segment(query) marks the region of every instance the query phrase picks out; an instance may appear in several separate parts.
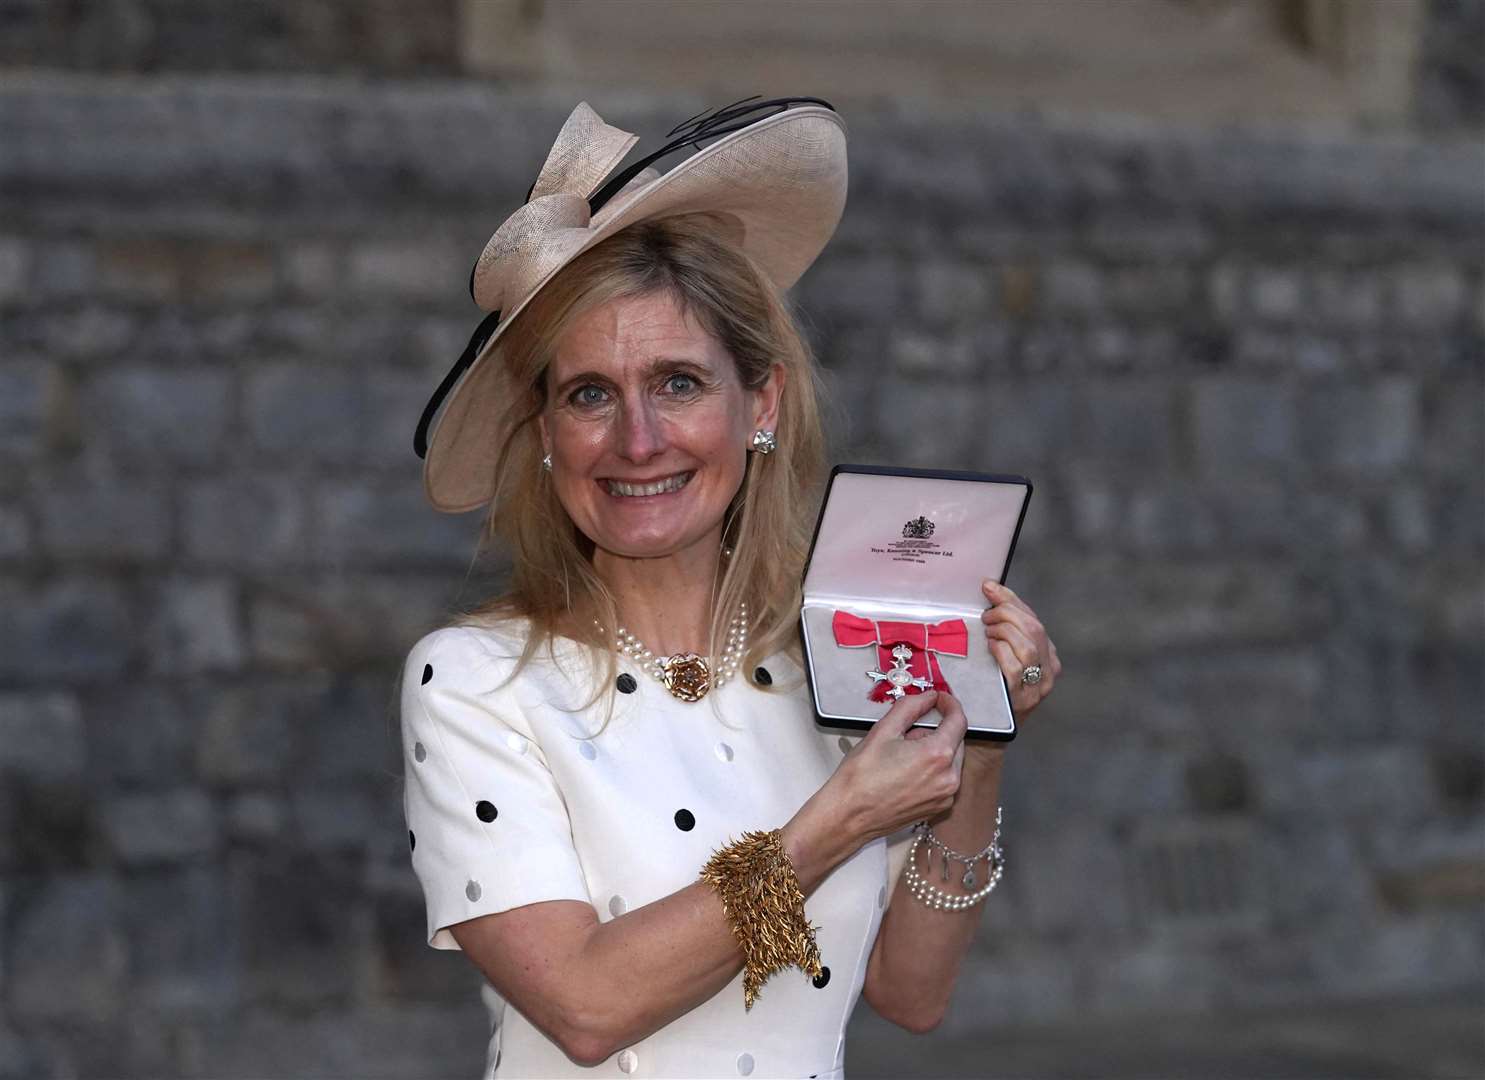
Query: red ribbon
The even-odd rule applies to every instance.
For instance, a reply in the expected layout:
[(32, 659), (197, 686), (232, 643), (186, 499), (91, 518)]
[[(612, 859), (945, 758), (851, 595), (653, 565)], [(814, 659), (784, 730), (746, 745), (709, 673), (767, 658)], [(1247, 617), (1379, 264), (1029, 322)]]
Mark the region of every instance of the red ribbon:
[[(968, 631), (962, 619), (951, 619), (932, 624), (900, 621), (871, 620), (842, 611), (833, 614), (832, 627), (837, 646), (848, 648), (878, 646), (879, 671), (888, 672), (894, 664), (892, 648), (900, 644), (908, 645), (914, 651), (908, 663), (908, 670), (914, 677), (931, 679), (932, 689), (951, 692), (936, 659), (938, 653), (961, 657), (968, 655)], [(868, 695), (875, 702), (887, 701), (889, 683), (880, 680), (874, 684)], [(909, 694), (921, 693), (920, 688), (909, 686), (903, 688)]]

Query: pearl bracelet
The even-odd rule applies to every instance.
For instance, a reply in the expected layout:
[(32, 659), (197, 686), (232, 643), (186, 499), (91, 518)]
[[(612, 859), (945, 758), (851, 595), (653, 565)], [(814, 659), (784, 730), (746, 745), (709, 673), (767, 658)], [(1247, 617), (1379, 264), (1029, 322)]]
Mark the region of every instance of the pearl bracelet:
[[(917, 834), (908, 850), (905, 873), (909, 891), (922, 903), (937, 910), (963, 910), (981, 902), (997, 887), (1004, 871), (1004, 855), (999, 843), (1002, 812), (998, 806), (994, 835), (985, 849), (973, 856), (964, 856), (948, 848), (935, 838), (926, 821), (918, 823), (914, 828)], [(970, 867), (964, 876), (966, 882), (973, 882), (972, 863), (984, 857), (989, 860), (989, 878), (984, 886), (972, 893), (954, 894), (937, 888), (918, 872), (916, 862), (917, 850), (926, 841), (931, 847), (938, 847), (943, 853), (944, 877), (947, 881), (948, 860), (951, 856), (958, 861), (964, 861)]]

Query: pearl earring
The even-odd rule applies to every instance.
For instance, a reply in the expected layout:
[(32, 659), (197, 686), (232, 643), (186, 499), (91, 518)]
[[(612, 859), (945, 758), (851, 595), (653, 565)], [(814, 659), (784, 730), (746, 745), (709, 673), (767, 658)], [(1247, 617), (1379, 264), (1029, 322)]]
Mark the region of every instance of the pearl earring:
[(774, 432), (766, 429), (757, 429), (753, 435), (752, 440), (752, 448), (762, 454), (772, 453), (777, 447), (777, 440)]
[(553, 468), (552, 455), (548, 453), (542, 458), (542, 467), (546, 472), (550, 473)]

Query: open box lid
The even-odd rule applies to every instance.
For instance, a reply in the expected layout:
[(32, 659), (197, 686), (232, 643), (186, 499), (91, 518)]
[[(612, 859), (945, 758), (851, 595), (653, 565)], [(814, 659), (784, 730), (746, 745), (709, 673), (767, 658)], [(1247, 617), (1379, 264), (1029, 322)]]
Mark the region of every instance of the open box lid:
[(812, 546), (803, 587), (805, 603), (844, 603), (862, 599), (909, 614), (948, 611), (978, 614), (986, 604), (980, 583), (988, 577), (1004, 581), (1032, 490), (1031, 482), (1022, 476), (839, 464), (833, 469)]

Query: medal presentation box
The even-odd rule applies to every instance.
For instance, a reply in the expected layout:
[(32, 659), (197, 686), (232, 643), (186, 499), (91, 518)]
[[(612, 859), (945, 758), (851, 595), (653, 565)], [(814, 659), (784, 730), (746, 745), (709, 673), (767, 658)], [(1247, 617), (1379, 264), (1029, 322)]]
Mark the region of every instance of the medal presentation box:
[[(800, 629), (813, 703), (822, 723), (832, 727), (868, 729), (900, 698), (932, 688), (949, 690), (962, 704), (969, 723), (967, 738), (1008, 741), (1017, 730), (1005, 678), (988, 646), (980, 616), (988, 602), (980, 583), (988, 578), (1004, 582), (1032, 490), (1031, 481), (1021, 476), (847, 465), (834, 467), (817, 524), (804, 579)], [(916, 726), (936, 727), (940, 715), (932, 710)]]

